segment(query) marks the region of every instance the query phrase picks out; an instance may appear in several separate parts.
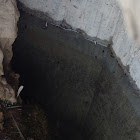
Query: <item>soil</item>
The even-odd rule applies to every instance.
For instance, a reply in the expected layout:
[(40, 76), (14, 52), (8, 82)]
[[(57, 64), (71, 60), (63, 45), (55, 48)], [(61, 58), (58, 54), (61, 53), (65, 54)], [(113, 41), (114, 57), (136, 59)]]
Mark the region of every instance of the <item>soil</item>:
[(51, 137), (55, 137), (56, 134), (57, 136), (57, 132), (55, 132), (53, 128), (48, 122), (47, 116), (43, 109), (38, 105), (36, 104), (25, 104), (20, 107), (16, 108), (10, 108), (8, 109), (1, 106), (0, 111), (3, 112), (4, 116), (4, 121), (3, 130), (0, 131), (0, 140), (49, 140), (53, 138)]

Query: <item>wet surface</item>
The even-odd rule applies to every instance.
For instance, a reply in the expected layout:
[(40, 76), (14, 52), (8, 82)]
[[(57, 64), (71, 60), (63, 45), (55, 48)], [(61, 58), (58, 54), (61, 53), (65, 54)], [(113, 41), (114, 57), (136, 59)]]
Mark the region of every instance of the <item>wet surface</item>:
[(46, 110), (50, 121), (54, 122), (55, 126), (61, 135), (61, 140), (94, 140), (136, 140), (136, 133), (139, 133), (139, 116), (140, 100), (135, 96), (136, 92), (131, 85), (127, 77), (113, 56), (109, 48), (97, 45), (84, 39), (83, 37), (76, 33), (67, 31), (49, 24), (47, 28), (45, 28), (45, 22), (33, 16), (31, 16), (21, 11), (21, 17), (18, 25), (19, 29), (18, 37), (15, 42), (13, 47), (14, 55), (12, 63), (14, 70), (20, 74), (20, 84), (25, 86), (22, 94), (23, 98), (31, 98), (35, 100)]

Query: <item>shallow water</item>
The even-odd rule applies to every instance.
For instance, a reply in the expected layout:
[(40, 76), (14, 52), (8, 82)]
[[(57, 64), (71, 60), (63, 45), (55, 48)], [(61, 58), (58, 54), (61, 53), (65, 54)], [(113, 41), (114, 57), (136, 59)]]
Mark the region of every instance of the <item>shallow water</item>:
[(136, 92), (131, 85), (127, 77), (113, 56), (109, 48), (95, 44), (95, 43), (84, 39), (82, 36), (75, 32), (70, 32), (49, 24), (46, 29), (45, 22), (33, 16), (31, 16), (21, 11), (21, 17), (18, 25), (19, 29), (18, 37), (15, 42), (13, 48), (14, 54), (12, 62), (14, 70), (21, 75), (20, 82), (25, 88), (22, 94), (23, 98), (32, 98), (40, 103), (46, 110), (50, 120), (54, 122), (57, 128), (62, 135), (62, 139), (66, 140), (118, 140), (120, 139), (127, 140), (136, 138), (136, 133), (138, 130), (138, 125), (137, 127), (140, 103), (139, 99), (131, 94)]

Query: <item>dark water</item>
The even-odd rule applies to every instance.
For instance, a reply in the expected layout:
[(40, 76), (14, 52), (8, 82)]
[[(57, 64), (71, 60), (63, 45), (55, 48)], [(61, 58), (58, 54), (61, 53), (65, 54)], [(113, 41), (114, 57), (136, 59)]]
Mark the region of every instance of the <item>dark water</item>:
[(138, 128), (137, 124), (138, 122), (138, 108), (140, 104), (139, 100), (131, 94), (136, 92), (135, 91), (130, 84), (128, 79), (118, 64), (114, 57), (113, 58), (109, 49), (95, 44), (86, 40), (81, 36), (74, 32), (69, 32), (49, 24), (47, 28), (45, 28), (45, 22), (33, 16), (28, 15), (21, 11), (21, 17), (18, 25), (19, 29), (18, 37), (15, 42), (13, 48), (14, 54), (12, 62), (13, 69), (21, 75), (20, 82), (25, 87), (23, 97), (26, 98), (33, 98), (43, 106), (52, 120), (53, 120), (62, 136), (61, 139), (68, 140), (124, 140), (135, 139)]

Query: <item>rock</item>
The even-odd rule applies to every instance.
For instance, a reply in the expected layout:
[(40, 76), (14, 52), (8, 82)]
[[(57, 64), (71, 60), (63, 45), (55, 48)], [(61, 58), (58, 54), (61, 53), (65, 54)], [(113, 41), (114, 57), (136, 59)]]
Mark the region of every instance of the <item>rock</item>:
[(140, 43), (140, 14), (139, 16), (140, 10), (140, 1), (138, 0), (132, 0), (134, 1), (128, 0), (119, 0), (121, 7), (125, 22), (126, 25), (129, 33), (131, 37), (139, 43)]
[[(13, 73), (10, 66), (10, 62), (12, 58), (13, 55), (12, 50), (12, 45), (15, 40), (16, 36), (17, 38), (17, 33), (18, 29), (17, 28), (17, 24), (19, 17), (19, 12), (17, 7), (16, 0), (0, 0), (0, 100), (7, 100), (11, 103), (15, 103), (16, 102), (15, 93), (15, 87), (13, 91), (13, 88), (11, 88), (15, 86), (12, 85), (12, 87), (7, 83), (11, 80), (9, 80), (11, 76), (11, 73)], [(10, 84), (12, 83), (16, 84), (15, 83), (18, 83), (17, 77), (15, 75), (15, 82), (11, 82)], [(5, 76), (8, 80), (8, 81), (2, 77), (2, 75), (6, 75)]]
[(12, 56), (12, 45), (15, 40), (15, 39), (17, 36), (17, 30), (18, 32), (17, 26), (17, 22), (19, 18), (19, 12), (16, 5), (16, 0), (7, 0), (9, 1), (4, 0), (0, 0), (0, 47), (4, 55), (4, 65), (6, 70), (10, 69), (9, 68), (9, 66)]

